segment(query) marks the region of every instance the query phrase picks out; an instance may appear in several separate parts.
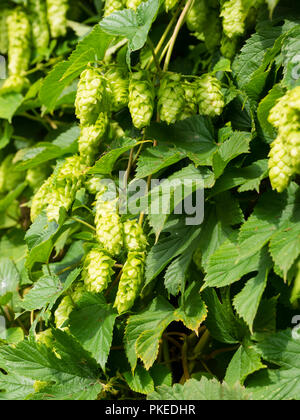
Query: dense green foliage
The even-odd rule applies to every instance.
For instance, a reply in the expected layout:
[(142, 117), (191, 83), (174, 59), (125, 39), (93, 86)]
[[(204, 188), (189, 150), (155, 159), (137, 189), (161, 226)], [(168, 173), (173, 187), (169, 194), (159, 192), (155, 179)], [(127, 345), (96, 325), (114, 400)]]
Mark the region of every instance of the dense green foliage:
[[(0, 83), (0, 400), (195, 399), (300, 399), (300, 182), (300, 6), (293, 0), (2, 0), (0, 7), (0, 51), (6, 58), (7, 76)], [(188, 213), (179, 214), (180, 205), (191, 196), (201, 208), (198, 192), (204, 188), (204, 218), (202, 223), (187, 224)], [(142, 180), (147, 187), (138, 199), (138, 210), (134, 212), (134, 189)], [(193, 181), (193, 187), (182, 195), (182, 182)], [(161, 202), (168, 211), (148, 211)], [(172, 181), (173, 191), (166, 188)]]

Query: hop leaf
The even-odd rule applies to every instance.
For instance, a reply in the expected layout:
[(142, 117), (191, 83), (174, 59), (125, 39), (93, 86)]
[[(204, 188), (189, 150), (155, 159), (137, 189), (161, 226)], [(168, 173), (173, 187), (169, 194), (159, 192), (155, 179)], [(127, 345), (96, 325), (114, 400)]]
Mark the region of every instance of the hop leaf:
[(0, 168), (0, 193), (10, 192), (16, 188), (18, 184), (24, 180), (24, 173), (19, 171), (16, 171), (12, 161), (13, 161), (13, 159), (14, 155), (10, 154), (2, 161)]
[(125, 245), (128, 251), (131, 252), (142, 252), (146, 250), (147, 244), (147, 239), (140, 224), (135, 220), (129, 220), (124, 223), (124, 239)]
[(84, 263), (83, 276), (84, 283), (88, 291), (98, 293), (100, 293), (107, 289), (108, 285), (111, 281), (111, 277), (115, 271), (113, 269), (115, 262), (109, 255), (99, 249), (92, 249), (88, 254), (86, 258)]
[(148, 77), (147, 73), (140, 71), (132, 74), (129, 86), (129, 108), (133, 122), (134, 126), (139, 129), (149, 125), (153, 114), (155, 94), (153, 86)]
[(31, 53), (31, 28), (30, 23), (28, 17), (24, 11), (20, 8), (16, 8), (9, 16), (7, 19), (9, 44), (8, 53), (9, 65), (8, 63), (9, 75), (15, 75), (20, 76), (24, 75), (27, 70), (29, 66)]
[(80, 77), (75, 104), (77, 117), (80, 121), (82, 125), (91, 125), (95, 124), (101, 111), (107, 111), (107, 104), (106, 83), (105, 79), (101, 74), (99, 70), (94, 68), (89, 68), (84, 70)]
[(173, 73), (175, 74), (168, 74), (163, 77), (160, 88), (158, 94), (158, 108), (161, 120), (166, 122), (169, 124), (174, 124), (178, 119), (184, 108), (185, 102), (185, 92), (182, 86), (181, 81), (181, 75)]
[(65, 36), (67, 31), (67, 18), (68, 4), (68, 0), (47, 0), (47, 11), (48, 19), (50, 27), (51, 35), (53, 38), (57, 38), (61, 36)]
[(223, 110), (225, 104), (223, 95), (221, 91), (221, 85), (217, 78), (209, 74), (205, 74), (199, 79), (197, 89), (197, 97), (199, 105), (199, 110), (200, 114), (209, 116), (213, 117), (221, 114)]
[(132, 252), (128, 254), (128, 258), (123, 268), (123, 272), (120, 280), (117, 294), (114, 306), (118, 309), (118, 313), (122, 313), (131, 309), (136, 299), (140, 292), (143, 282), (144, 269), (145, 259), (145, 253), (140, 253)]

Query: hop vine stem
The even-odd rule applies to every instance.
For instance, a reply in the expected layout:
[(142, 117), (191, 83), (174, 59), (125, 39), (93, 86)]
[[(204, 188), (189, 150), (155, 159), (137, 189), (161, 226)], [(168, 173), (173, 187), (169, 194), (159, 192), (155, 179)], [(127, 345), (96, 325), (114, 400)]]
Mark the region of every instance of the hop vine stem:
[(176, 41), (181, 28), (184, 23), (186, 17), (191, 7), (193, 6), (194, 0), (188, 0), (180, 16), (176, 25), (172, 36), (170, 40), (170, 43), (165, 61), (163, 70), (166, 71), (168, 70), (171, 58)]

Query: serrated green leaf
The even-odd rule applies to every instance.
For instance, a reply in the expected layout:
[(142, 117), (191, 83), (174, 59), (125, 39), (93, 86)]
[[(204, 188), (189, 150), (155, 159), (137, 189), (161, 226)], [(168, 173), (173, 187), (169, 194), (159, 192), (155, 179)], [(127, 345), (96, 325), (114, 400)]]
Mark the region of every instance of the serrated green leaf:
[(227, 369), (225, 378), (225, 382), (233, 386), (237, 383), (243, 385), (247, 377), (251, 374), (266, 367), (262, 364), (260, 356), (256, 351), (254, 345), (249, 340), (245, 339), (242, 344), (236, 352), (230, 362)]
[(188, 380), (184, 385), (176, 384), (172, 387), (162, 386), (157, 388), (156, 391), (148, 396), (148, 400), (191, 400), (204, 401), (227, 400), (247, 400), (251, 399), (251, 393), (241, 386), (240, 385), (230, 386), (225, 383), (222, 384), (215, 379), (210, 380), (204, 377), (199, 381), (192, 379)]
[(23, 96), (21, 94), (15, 93), (11, 93), (0, 96), (0, 119), (4, 119), (9, 121), (10, 123), (12, 120), (12, 118), (23, 100)]
[(240, 293), (236, 295), (233, 301), (233, 304), (239, 316), (243, 318), (249, 327), (252, 332), (253, 328), (253, 324), (262, 296), (267, 284), (268, 275), (270, 270), (272, 266), (272, 261), (267, 257), (261, 263), (258, 269), (258, 274), (247, 282), (245, 286)]
[(85, 293), (70, 315), (69, 322), (70, 331), (87, 351), (89, 351), (102, 368), (104, 370), (110, 350), (112, 339), (114, 325), (117, 314), (110, 304), (109, 306), (101, 296)]
[(171, 322), (174, 321), (174, 308), (165, 300), (161, 297), (157, 297), (152, 303), (148, 309), (139, 314), (129, 317), (125, 333), (125, 351), (133, 371), (136, 366), (138, 357), (142, 360), (146, 369), (149, 370), (155, 361), (157, 357), (159, 346), (159, 341), (164, 331)]
[(122, 373), (125, 379), (131, 390), (135, 392), (141, 393), (144, 394), (148, 394), (154, 391), (154, 383), (150, 373), (141, 366), (137, 366), (134, 372), (135, 373), (129, 372)]

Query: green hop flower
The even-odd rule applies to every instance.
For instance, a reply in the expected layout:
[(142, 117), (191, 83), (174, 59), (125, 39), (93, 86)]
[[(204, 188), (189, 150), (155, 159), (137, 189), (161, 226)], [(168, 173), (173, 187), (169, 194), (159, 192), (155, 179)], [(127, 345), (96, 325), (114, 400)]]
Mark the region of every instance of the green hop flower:
[(85, 260), (84, 265), (82, 276), (87, 290), (91, 292), (100, 293), (107, 289), (108, 286), (111, 281), (111, 278), (114, 273), (113, 269), (115, 262), (108, 254), (103, 251), (99, 249), (92, 249), (88, 254)]
[(67, 20), (68, 4), (68, 0), (47, 0), (47, 12), (50, 29), (51, 35), (53, 38), (57, 38), (61, 36), (65, 36), (67, 31)]
[(54, 314), (55, 318), (55, 324), (57, 328), (62, 328), (64, 324), (68, 321), (70, 314), (73, 310), (74, 308), (74, 303), (78, 302), (85, 292), (86, 290), (83, 284), (79, 283), (75, 288), (71, 295), (66, 295), (62, 300), (55, 312)]
[(202, 32), (207, 19), (207, 7), (205, 1), (206, 0), (197, 0), (199, 1), (195, 1), (191, 9), (190, 10), (187, 15), (186, 21), (188, 28), (191, 32)]
[(35, 194), (32, 200), (31, 205), (31, 220), (34, 221), (41, 212), (47, 207), (48, 203), (48, 196), (49, 194), (50, 196), (54, 181), (54, 174), (52, 174), (41, 186)]
[(9, 42), (8, 38), (8, 34), (7, 17), (8, 17), (10, 12), (9, 11), (8, 9), (3, 9), (5, 10), (1, 10), (0, 19), (0, 53), (3, 54), (7, 54), (8, 50), (8, 46)]
[(92, 177), (85, 182), (86, 187), (89, 193), (95, 195), (100, 192), (103, 194), (106, 190), (107, 189), (105, 185), (104, 186), (102, 181), (103, 177), (102, 175), (96, 175)]
[(31, 51), (31, 26), (28, 18), (25, 12), (20, 9), (21, 8), (17, 8), (7, 17), (9, 46), (8, 51), (8, 57), (9, 65), (8, 63), (9, 74), (12, 75), (23, 76), (28, 69), (30, 63)]
[(36, 393), (42, 392), (42, 391), (45, 387), (49, 385), (49, 383), (44, 381), (35, 381), (33, 385), (34, 391)]
[(128, 105), (128, 98), (129, 92), (128, 94), (129, 83), (126, 72), (121, 69), (117, 67), (111, 67), (106, 73), (105, 75), (108, 81), (108, 85), (111, 91), (112, 111), (118, 111)]
[(197, 88), (197, 83), (185, 82), (183, 86), (184, 90), (185, 101), (184, 108), (181, 114), (180, 115), (180, 120), (183, 120), (197, 114), (198, 109), (197, 102), (197, 94), (196, 96)]
[(86, 126), (81, 127), (81, 134), (78, 141), (79, 151), (80, 155), (86, 163), (87, 165), (91, 165), (94, 163), (96, 155), (99, 153), (99, 146), (102, 139), (106, 131), (109, 121), (108, 116), (106, 112), (100, 112), (100, 113), (96, 122), (94, 125)]
[(35, 191), (40, 188), (46, 179), (48, 174), (48, 171), (46, 167), (39, 166), (37, 167), (28, 169), (26, 176), (26, 180), (31, 188)]
[(129, 108), (133, 122), (134, 126), (139, 129), (149, 125), (153, 114), (154, 106), (155, 92), (152, 84), (148, 77), (148, 73), (141, 71), (134, 73), (131, 76), (129, 87)]
[(167, 12), (174, 8), (177, 4), (178, 4), (179, 0), (165, 0), (165, 7)]
[(209, 74), (205, 74), (199, 79), (197, 89), (197, 98), (199, 106), (199, 110), (200, 114), (205, 115), (212, 117), (217, 116), (221, 114), (225, 105), (223, 95), (221, 91), (221, 84), (217, 78)]
[(230, 59), (228, 60), (232, 60), (234, 57), (236, 53), (238, 44), (238, 38), (234, 37), (235, 38), (228, 38), (227, 36), (223, 35), (221, 43), (221, 52), (224, 57)]
[(31, 21), (33, 40), (34, 47), (35, 47), (38, 53), (43, 53), (47, 49), (49, 42), (50, 37), (49, 32), (47, 18), (47, 11), (46, 0), (29, 0), (28, 3), (29, 12), (29, 16)]
[(126, 7), (130, 9), (136, 10), (139, 5), (144, 1), (146, 0), (126, 0)]
[(291, 163), (290, 155), (290, 151), (282, 137), (278, 136), (276, 140), (272, 143), (270, 152), (269, 157), (269, 175), (270, 179), (273, 189), (275, 189), (279, 192), (283, 191), (288, 187), (290, 180), (294, 173), (294, 169)]
[(115, 12), (120, 10), (124, 9), (125, 5), (123, 0), (106, 0), (105, 3), (104, 13), (104, 17), (106, 17)]
[(79, 156), (75, 155), (68, 158), (60, 165), (58, 165), (55, 171), (44, 183), (37, 192), (33, 198), (31, 206), (31, 218), (33, 222), (42, 210), (46, 209), (48, 221), (56, 220), (57, 222), (59, 218), (60, 208), (64, 207), (68, 212), (74, 200), (77, 190), (81, 188), (84, 180), (86, 167)]
[(292, 176), (300, 173), (300, 85), (286, 93), (283, 97), (279, 99), (275, 106), (270, 111), (268, 120), (278, 131), (278, 138), (272, 143), (269, 158), (269, 176), (273, 188), (281, 193), (288, 185)]
[(6, 79), (1, 88), (1, 92), (2, 94), (13, 93), (22, 93), (24, 90), (29, 88), (30, 84), (29, 80), (26, 78), (22, 76), (15, 75), (11, 75)]
[(107, 198), (108, 193), (104, 193), (102, 191), (97, 194), (96, 199), (96, 210), (95, 219), (96, 233), (97, 239), (102, 248), (106, 251), (113, 256), (117, 256), (121, 253), (123, 246), (123, 227), (120, 216), (118, 213), (117, 206), (118, 198), (110, 199)]
[(159, 112), (161, 121), (165, 121), (168, 124), (174, 124), (179, 118), (184, 108), (185, 102), (185, 92), (183, 87), (181, 83), (181, 75), (173, 73), (166, 75), (162, 78), (160, 88), (158, 94), (158, 112)]
[(140, 253), (132, 252), (128, 254), (128, 258), (123, 268), (123, 271), (120, 280), (117, 295), (115, 300), (114, 307), (116, 307), (119, 314), (127, 311), (131, 309), (134, 303), (140, 292), (143, 283), (144, 273), (145, 257), (145, 253)]
[(77, 92), (75, 104), (77, 117), (80, 121), (82, 125), (91, 125), (95, 124), (101, 111), (103, 112), (108, 110), (107, 107), (106, 81), (99, 70), (95, 68), (88, 68), (81, 74)]
[(24, 181), (25, 175), (24, 177), (24, 172), (16, 171), (13, 162), (14, 155), (10, 153), (2, 162), (0, 168), (0, 193), (10, 192), (16, 188), (20, 182)]
[(148, 245), (147, 239), (140, 224), (135, 220), (129, 220), (124, 223), (124, 241), (128, 252), (142, 252), (146, 251), (147, 243)]
[(228, 38), (232, 38), (238, 36), (243, 35), (245, 31), (245, 21), (246, 15), (243, 8), (243, 0), (227, 0), (222, 6), (220, 15), (223, 20), (223, 29), (225, 34)]
[(71, 313), (74, 308), (72, 300), (70, 296), (65, 296), (62, 300), (55, 312), (54, 317), (55, 315), (55, 324), (57, 328), (61, 328), (69, 318), (70, 313)]

